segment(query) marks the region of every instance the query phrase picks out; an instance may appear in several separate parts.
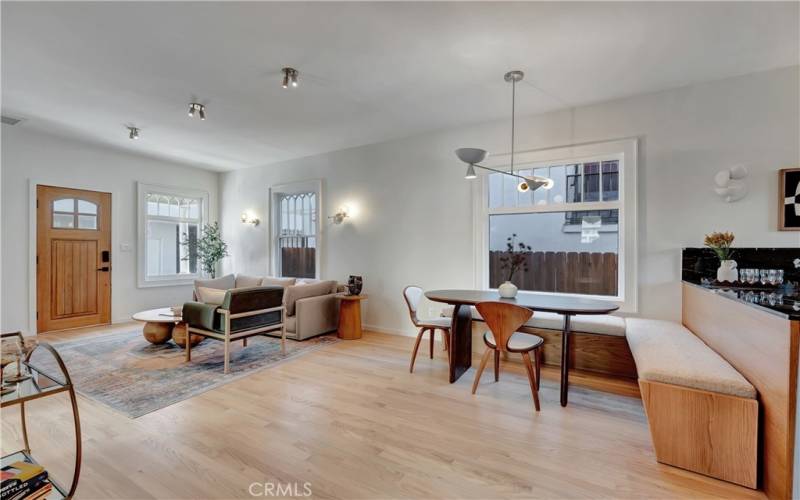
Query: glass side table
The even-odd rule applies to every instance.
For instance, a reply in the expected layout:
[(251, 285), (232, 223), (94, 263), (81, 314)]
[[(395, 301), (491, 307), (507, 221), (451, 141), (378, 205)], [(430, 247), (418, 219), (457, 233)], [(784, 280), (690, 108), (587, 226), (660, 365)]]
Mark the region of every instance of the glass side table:
[[(31, 377), (17, 383), (13, 391), (3, 394), (0, 398), (0, 408), (5, 408), (16, 405), (20, 405), (21, 426), (24, 448), (0, 458), (0, 465), (4, 467), (13, 463), (21, 461), (37, 464), (31, 452), (29, 443), (26, 416), (26, 403), (39, 399), (62, 393), (68, 393), (72, 409), (76, 445), (75, 462), (73, 476), (69, 488), (63, 486), (48, 472), (48, 480), (53, 484), (53, 489), (48, 496), (48, 500), (64, 498), (71, 499), (74, 495), (79, 480), (82, 452), (80, 423), (76, 395), (67, 369), (57, 351), (48, 343), (40, 342), (33, 350), (29, 352), (22, 363)], [(30, 362), (31, 357), (39, 348), (47, 351), (54, 359), (61, 373), (60, 376), (54, 373), (47, 372)], [(1, 334), (2, 339), (18, 337), (21, 343), (24, 338), (20, 332)]]

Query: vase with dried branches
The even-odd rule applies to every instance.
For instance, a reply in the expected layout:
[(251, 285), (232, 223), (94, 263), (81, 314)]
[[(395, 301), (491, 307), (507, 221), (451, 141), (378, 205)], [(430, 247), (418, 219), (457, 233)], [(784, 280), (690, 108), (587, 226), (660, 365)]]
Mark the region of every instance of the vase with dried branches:
[(507, 274), (507, 278), (505, 282), (498, 287), (498, 292), (501, 297), (506, 298), (514, 298), (518, 291), (518, 287), (512, 283), (512, 279), (517, 271), (521, 270), (524, 272), (528, 272), (528, 261), (527, 256), (532, 250), (531, 246), (525, 244), (517, 241), (517, 235), (515, 232), (512, 236), (507, 238), (505, 254), (500, 257), (501, 267)]

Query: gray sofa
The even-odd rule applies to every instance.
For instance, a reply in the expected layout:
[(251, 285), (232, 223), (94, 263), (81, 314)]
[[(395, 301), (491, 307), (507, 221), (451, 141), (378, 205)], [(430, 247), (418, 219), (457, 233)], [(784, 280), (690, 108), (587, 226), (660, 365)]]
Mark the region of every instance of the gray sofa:
[(304, 340), (319, 335), (337, 330), (339, 313), (339, 300), (336, 295), (345, 289), (332, 280), (323, 280), (263, 277), (231, 274), (211, 280), (195, 280), (194, 299), (202, 301), (203, 292), (199, 288), (226, 290), (256, 286), (280, 286), (284, 288), (283, 303), (285, 310), (284, 326), (287, 339)]

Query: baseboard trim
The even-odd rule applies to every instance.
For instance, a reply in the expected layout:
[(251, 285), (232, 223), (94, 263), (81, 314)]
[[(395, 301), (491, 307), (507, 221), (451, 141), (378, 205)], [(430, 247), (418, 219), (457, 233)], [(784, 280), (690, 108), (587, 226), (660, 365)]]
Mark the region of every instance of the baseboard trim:
[(418, 332), (411, 330), (405, 330), (393, 328), (388, 328), (376, 325), (364, 324), (362, 329), (375, 332), (388, 334), (409, 337), (415, 337)]

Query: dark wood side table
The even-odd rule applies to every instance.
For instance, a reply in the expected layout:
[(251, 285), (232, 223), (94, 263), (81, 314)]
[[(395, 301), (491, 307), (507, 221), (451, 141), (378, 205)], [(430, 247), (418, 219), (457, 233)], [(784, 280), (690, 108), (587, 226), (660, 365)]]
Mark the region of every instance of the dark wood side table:
[(339, 338), (348, 340), (359, 339), (362, 337), (361, 315), (361, 309), (360, 305), (362, 301), (367, 299), (367, 295), (339, 295), (338, 297), (341, 301), (340, 305), (339, 322), (338, 330), (337, 334)]

